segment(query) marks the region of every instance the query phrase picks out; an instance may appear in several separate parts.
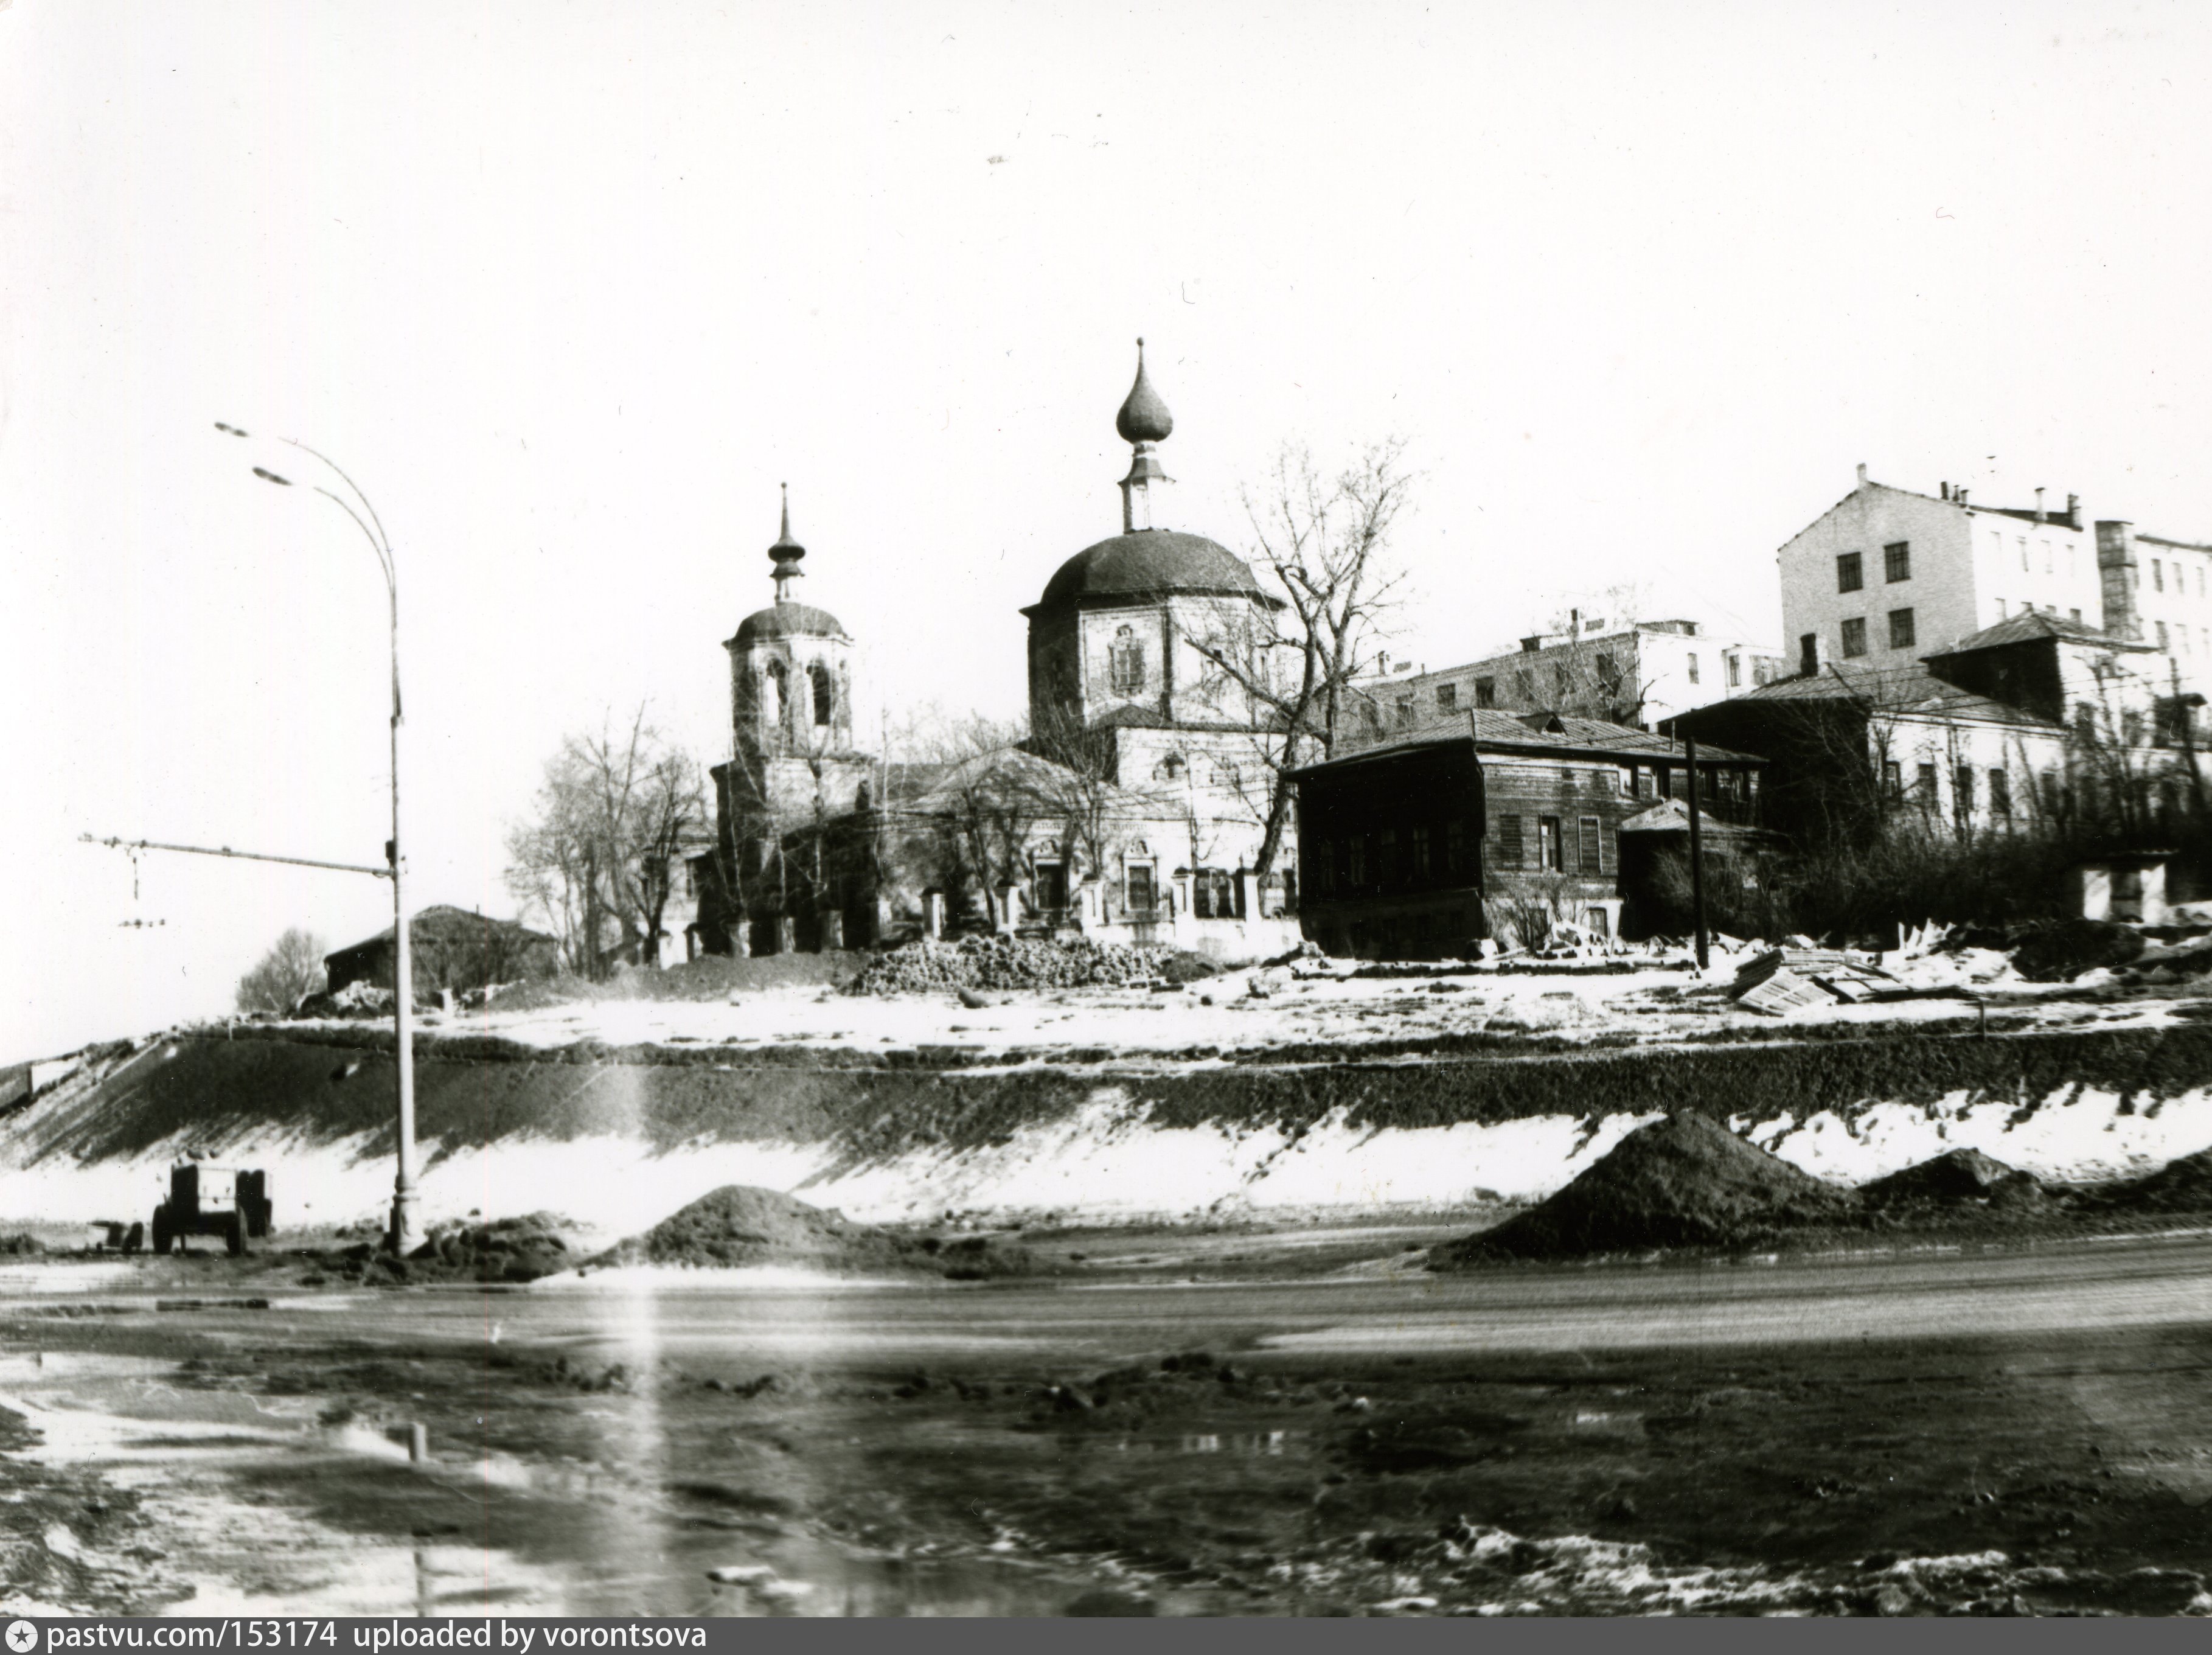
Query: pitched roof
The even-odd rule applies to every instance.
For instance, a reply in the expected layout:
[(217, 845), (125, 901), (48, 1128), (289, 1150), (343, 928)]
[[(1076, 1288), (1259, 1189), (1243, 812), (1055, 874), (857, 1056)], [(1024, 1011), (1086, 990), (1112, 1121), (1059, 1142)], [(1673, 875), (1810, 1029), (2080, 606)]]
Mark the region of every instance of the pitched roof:
[[(1480, 752), (1523, 752), (1534, 755), (1603, 758), (1635, 763), (1685, 762), (1686, 756), (1683, 745), (1668, 737), (1600, 721), (1551, 713), (1517, 714), (1492, 709), (1451, 712), (1388, 731), (1370, 744), (1339, 753), (1340, 758), (1360, 758), (1472, 737)], [(1700, 745), (1699, 761), (1764, 764), (1764, 759), (1723, 748)]]
[[(527, 928), (517, 921), (501, 919), (447, 904), (434, 904), (418, 910), (410, 922), (410, 940), (441, 942), (453, 939), (497, 934), (532, 941), (555, 942), (556, 939)], [(393, 939), (395, 927), (386, 926), (378, 933), (325, 955), (325, 961)]]
[(1923, 658), (1931, 660), (2048, 638), (2102, 648), (2155, 653), (2154, 646), (2116, 636), (2088, 624), (2038, 611), (2014, 615)]
[(1939, 678), (1920, 664), (1901, 668), (1854, 668), (1831, 662), (1817, 675), (1779, 679), (1701, 710), (1751, 703), (1784, 702), (1852, 702), (1891, 712), (1977, 720), (2057, 731), (2061, 725), (2021, 709), (1966, 691)]

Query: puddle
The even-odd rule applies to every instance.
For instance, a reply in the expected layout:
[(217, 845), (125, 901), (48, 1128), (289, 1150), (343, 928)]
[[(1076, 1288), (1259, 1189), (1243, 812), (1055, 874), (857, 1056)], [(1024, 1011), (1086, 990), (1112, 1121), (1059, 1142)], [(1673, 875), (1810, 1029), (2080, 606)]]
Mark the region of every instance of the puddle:
[[(52, 1353), (0, 1357), (0, 1403), (39, 1433), (15, 1458), (91, 1471), (137, 1497), (143, 1524), (122, 1556), (103, 1557), (64, 1524), (51, 1525), (39, 1542), (51, 1555), (131, 1585), (136, 1612), (180, 1615), (400, 1615), (690, 1614), (744, 1616), (1057, 1616), (1083, 1596), (1116, 1590), (1112, 1581), (1026, 1562), (1007, 1536), (988, 1555), (871, 1552), (663, 1487), (665, 1451), (649, 1409), (601, 1417), (609, 1464), (495, 1454), (414, 1463), (404, 1433), (368, 1423), (319, 1424), (309, 1397), (264, 1398), (180, 1384), (181, 1365), (151, 1358)], [(1184, 1438), (1144, 1445), (1148, 1452), (1280, 1452), (1279, 1433), (1263, 1437)], [(1156, 1613), (1206, 1612), (1218, 1607), (1203, 1593), (1180, 1591), (1148, 1597)], [(414, 1533), (359, 1533), (318, 1514), (349, 1510)]]

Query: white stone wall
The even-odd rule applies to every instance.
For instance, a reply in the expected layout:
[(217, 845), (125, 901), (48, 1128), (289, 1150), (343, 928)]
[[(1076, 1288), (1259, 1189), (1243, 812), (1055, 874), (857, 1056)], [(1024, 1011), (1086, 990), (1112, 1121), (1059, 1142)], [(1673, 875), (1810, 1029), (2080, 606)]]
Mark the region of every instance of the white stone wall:
[[(2135, 598), (2140, 624), (2139, 641), (2159, 647), (2179, 670), (2184, 688), (2199, 688), (2212, 677), (2212, 552), (2203, 547), (2164, 542), (2138, 534), (2136, 538), (2136, 571)], [(2168, 676), (2165, 660), (2160, 661), (2157, 674), (2163, 687)]]
[[(1953, 503), (1867, 482), (1780, 548), (1778, 557), (1784, 618), (1782, 648), (1790, 672), (1798, 670), (1802, 637), (1816, 636), (1821, 663), (1850, 660), (1876, 667), (1902, 667), (1994, 622), (1997, 616), (1978, 601), (1978, 551), (1969, 534), (1969, 511)], [(1911, 547), (1911, 579), (1893, 583), (1885, 580), (1885, 546), (1901, 540)], [(1905, 648), (1890, 646), (1888, 615), (1903, 607), (1914, 611), (1914, 642)], [(1860, 553), (1863, 585), (1855, 592), (1838, 592), (1838, 557), (1850, 552)], [(1863, 656), (1846, 656), (1842, 624), (1851, 618), (1865, 621), (1867, 648)], [(2096, 591), (2095, 558), (2092, 549), (2086, 557), (2087, 590)]]
[(2020, 518), (1969, 508), (1982, 627), (2033, 610), (2103, 628), (2105, 618), (2094, 532), (2051, 520), (2039, 524)]
[[(1958, 822), (1959, 770), (1962, 765), (1973, 772), (1972, 805), (1966, 819), (1976, 831), (2002, 831), (2008, 826), (2024, 829), (2036, 819), (2039, 777), (2062, 776), (2065, 769), (2065, 741), (2059, 733), (1976, 720), (1939, 720), (1894, 715), (1873, 721), (1869, 727), (1870, 758), (1879, 777), (1883, 763), (1895, 764), (1906, 806), (1929, 809), (1933, 827), (1948, 831)], [(2008, 817), (1995, 812), (1991, 774), (2004, 772), (2012, 807)], [(1932, 767), (1932, 800), (1920, 772), (1923, 765)]]

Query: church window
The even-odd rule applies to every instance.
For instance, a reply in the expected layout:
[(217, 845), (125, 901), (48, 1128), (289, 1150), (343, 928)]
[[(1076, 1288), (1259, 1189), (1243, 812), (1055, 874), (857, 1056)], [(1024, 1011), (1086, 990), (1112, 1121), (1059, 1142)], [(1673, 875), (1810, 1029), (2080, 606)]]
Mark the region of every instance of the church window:
[(771, 660), (768, 665), (763, 678), (763, 698), (766, 725), (772, 730), (781, 730), (784, 725), (787, 693), (786, 671), (782, 662)]
[(1130, 862), (1125, 868), (1125, 905), (1129, 911), (1139, 914), (1149, 914), (1155, 904), (1153, 863)]
[(817, 727), (828, 727), (832, 722), (835, 693), (834, 682), (829, 668), (817, 661), (808, 668), (811, 692), (813, 722)]
[(1135, 637), (1132, 628), (1125, 624), (1118, 629), (1109, 651), (1109, 683), (1112, 692), (1120, 695), (1135, 695), (1142, 692), (1145, 687), (1145, 662), (1142, 645)]

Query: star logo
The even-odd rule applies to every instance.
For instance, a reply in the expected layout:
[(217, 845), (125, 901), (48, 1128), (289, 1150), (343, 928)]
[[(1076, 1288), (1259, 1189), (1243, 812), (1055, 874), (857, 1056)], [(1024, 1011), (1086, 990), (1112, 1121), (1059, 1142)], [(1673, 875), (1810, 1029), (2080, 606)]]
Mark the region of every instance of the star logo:
[(38, 1646), (40, 1640), (40, 1629), (34, 1622), (23, 1619), (16, 1619), (10, 1623), (5, 1634), (8, 1648), (16, 1655), (27, 1655)]

